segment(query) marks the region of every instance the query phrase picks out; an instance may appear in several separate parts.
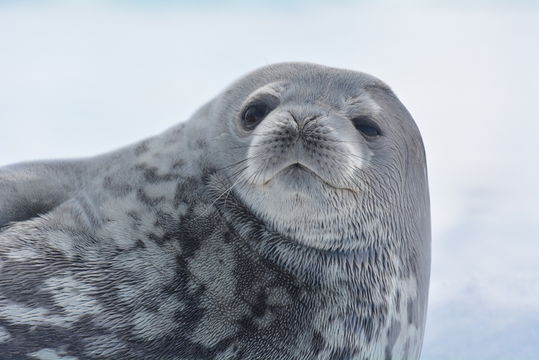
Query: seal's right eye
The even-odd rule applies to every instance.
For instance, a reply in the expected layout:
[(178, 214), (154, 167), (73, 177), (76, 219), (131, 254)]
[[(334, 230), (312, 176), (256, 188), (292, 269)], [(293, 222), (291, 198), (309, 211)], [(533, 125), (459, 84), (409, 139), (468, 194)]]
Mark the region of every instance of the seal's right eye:
[(270, 108), (267, 104), (263, 103), (257, 103), (249, 106), (244, 110), (241, 119), (243, 128), (247, 130), (253, 130), (266, 116), (270, 112)]
[(355, 128), (368, 138), (374, 138), (382, 135), (380, 128), (367, 116), (360, 116), (353, 119), (352, 118), (352, 122)]

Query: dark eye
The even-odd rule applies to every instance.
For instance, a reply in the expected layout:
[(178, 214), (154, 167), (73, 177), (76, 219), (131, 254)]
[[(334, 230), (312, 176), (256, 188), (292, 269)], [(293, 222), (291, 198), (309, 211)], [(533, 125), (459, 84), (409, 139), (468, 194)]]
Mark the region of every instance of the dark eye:
[(377, 137), (381, 135), (380, 129), (373, 120), (366, 116), (360, 116), (353, 119), (352, 118), (352, 122), (356, 129), (361, 132), (365, 136), (370, 138)]
[(242, 123), (243, 127), (247, 130), (253, 130), (266, 116), (270, 111), (269, 106), (264, 103), (258, 103), (248, 106), (244, 111), (242, 117)]

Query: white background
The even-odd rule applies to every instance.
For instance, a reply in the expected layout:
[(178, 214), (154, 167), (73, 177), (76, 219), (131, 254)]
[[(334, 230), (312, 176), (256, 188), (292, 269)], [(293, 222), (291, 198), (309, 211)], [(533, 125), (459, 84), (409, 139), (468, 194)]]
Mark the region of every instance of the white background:
[(0, 1), (0, 165), (34, 159), (88, 156), (111, 150), (159, 132), (183, 120), (237, 77), (259, 66), (280, 61), (307, 61), (368, 72), (387, 82), (410, 110), (422, 132), (427, 152), (432, 205), (433, 259), (429, 313), (423, 360), (539, 359), (539, 56), (539, 8), (529, 5), (481, 5), (397, 7), (395, 2), (377, 7), (351, 2), (315, 3), (257, 2), (256, 6), (237, 1), (227, 7), (208, 1), (202, 3), (146, 2), (4, 2)]

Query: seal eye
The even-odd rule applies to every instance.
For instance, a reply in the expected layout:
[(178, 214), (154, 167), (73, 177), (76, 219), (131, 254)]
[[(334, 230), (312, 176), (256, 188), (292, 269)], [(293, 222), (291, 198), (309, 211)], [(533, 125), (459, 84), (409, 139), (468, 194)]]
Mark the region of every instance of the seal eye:
[(269, 106), (263, 103), (256, 103), (258, 104), (253, 104), (247, 107), (243, 113), (242, 118), (242, 123), (243, 127), (247, 130), (253, 130), (266, 116), (270, 111)]
[(380, 136), (381, 132), (379, 128), (369, 117), (365, 116), (360, 116), (353, 119), (352, 118), (352, 122), (355, 128), (359, 131), (365, 136), (369, 138), (372, 138)]

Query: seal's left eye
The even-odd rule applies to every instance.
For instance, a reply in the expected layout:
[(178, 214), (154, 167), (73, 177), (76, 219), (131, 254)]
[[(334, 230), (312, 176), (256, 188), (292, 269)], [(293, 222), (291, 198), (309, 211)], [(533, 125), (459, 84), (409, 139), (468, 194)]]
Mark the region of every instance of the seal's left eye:
[(259, 103), (248, 106), (243, 113), (242, 118), (242, 123), (243, 127), (247, 130), (253, 130), (266, 116), (270, 111), (269, 106), (263, 103)]

